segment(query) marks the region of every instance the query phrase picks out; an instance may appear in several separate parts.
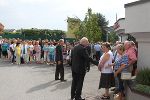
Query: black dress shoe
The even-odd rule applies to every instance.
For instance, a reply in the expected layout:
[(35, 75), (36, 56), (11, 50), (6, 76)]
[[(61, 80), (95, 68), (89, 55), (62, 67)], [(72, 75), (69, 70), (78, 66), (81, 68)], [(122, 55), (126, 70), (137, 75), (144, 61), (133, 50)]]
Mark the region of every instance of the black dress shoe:
[(101, 99), (110, 99), (110, 96), (102, 96)]
[(75, 100), (85, 100), (85, 98), (77, 98), (79, 99), (75, 98)]
[(71, 96), (71, 100), (74, 100), (75, 96)]
[(66, 82), (68, 80), (61, 80), (61, 82)]
[(61, 80), (59, 79), (54, 79), (57, 80)]

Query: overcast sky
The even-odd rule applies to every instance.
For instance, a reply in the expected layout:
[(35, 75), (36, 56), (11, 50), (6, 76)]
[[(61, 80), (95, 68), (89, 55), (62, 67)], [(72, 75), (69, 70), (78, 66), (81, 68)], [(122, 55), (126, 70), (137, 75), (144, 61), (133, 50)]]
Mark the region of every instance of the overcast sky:
[(125, 17), (125, 13), (124, 4), (132, 2), (138, 0), (0, 0), (0, 22), (4, 25), (6, 29), (10, 29), (15, 28), (13, 29), (27, 28), (54, 29), (58, 29), (66, 31), (67, 29), (67, 25), (66, 21), (67, 17), (76, 17), (76, 16), (82, 20), (84, 19), (86, 13), (88, 8), (92, 8), (92, 11), (95, 13), (100, 13), (104, 15), (109, 22), (109, 26), (114, 24), (113, 23), (115, 22), (116, 18), (116, 12), (119, 19)]

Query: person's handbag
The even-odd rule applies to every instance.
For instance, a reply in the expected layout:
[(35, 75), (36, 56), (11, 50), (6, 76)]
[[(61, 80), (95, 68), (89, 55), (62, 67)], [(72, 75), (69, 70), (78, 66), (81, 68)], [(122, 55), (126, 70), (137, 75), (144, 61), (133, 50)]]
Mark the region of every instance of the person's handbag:
[(124, 80), (130, 80), (131, 78), (131, 73), (129, 72), (125, 72), (121, 73), (121, 79)]

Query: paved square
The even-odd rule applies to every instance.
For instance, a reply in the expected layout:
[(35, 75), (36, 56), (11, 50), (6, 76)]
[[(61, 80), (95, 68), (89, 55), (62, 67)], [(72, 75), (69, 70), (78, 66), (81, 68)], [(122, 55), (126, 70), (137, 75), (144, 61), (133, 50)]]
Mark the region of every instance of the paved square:
[[(42, 64), (26, 64), (18, 66), (19, 65), (11, 64), (10, 62), (6, 61), (4, 61), (0, 59), (0, 100), (69, 100), (70, 98), (71, 81), (72, 79), (70, 67), (65, 67), (65, 79), (67, 79), (67, 82), (63, 82), (57, 81), (54, 80), (55, 68), (55, 66), (46, 65)], [(87, 98), (85, 99), (88, 100), (99, 100), (101, 99), (97, 98), (101, 94), (103, 90), (98, 90), (98, 88), (100, 72), (98, 71), (96, 66), (92, 66), (90, 72), (87, 73), (85, 78), (83, 90), (83, 97)]]

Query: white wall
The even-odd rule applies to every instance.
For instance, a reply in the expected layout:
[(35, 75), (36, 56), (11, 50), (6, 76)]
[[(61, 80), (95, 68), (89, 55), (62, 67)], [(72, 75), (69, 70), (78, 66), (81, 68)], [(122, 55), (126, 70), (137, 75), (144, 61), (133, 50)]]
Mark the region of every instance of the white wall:
[(150, 42), (139, 42), (138, 45), (139, 45), (138, 50), (138, 68), (149, 67), (150, 69)]
[(144, 32), (150, 32), (150, 2), (146, 2), (146, 3), (130, 6), (125, 8), (125, 33), (129, 33)]
[(125, 33), (128, 33), (135, 37), (137, 42), (138, 42), (138, 67), (139, 69), (145, 67), (149, 67), (150, 69), (150, 2), (148, 1), (144, 3), (143, 1), (137, 1), (142, 3), (137, 3), (133, 5), (127, 6), (126, 5), (125, 12)]

